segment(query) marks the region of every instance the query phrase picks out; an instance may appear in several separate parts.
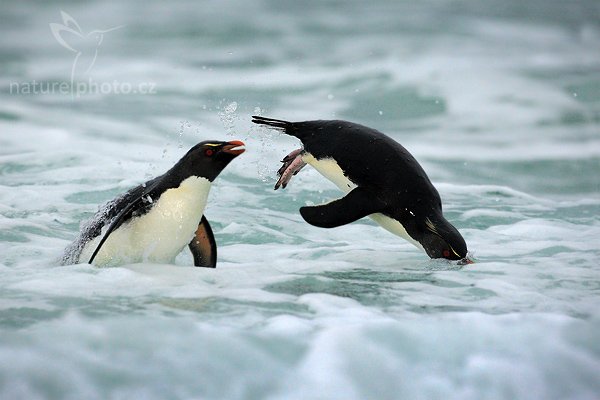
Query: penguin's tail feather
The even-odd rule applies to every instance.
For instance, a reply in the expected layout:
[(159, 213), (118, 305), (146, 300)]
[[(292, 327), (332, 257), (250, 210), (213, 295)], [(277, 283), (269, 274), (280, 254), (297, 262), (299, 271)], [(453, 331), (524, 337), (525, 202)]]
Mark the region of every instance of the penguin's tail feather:
[(287, 128), (291, 127), (292, 123), (287, 121), (275, 119), (259, 116), (252, 116), (252, 122), (261, 125), (265, 125), (278, 129), (282, 130), (286, 130)]
[(252, 122), (261, 125), (265, 125), (276, 129), (286, 134), (302, 139), (304, 135), (302, 134), (304, 133), (302, 129), (300, 129), (299, 123), (295, 123), (287, 121), (275, 119), (259, 116), (252, 116)]

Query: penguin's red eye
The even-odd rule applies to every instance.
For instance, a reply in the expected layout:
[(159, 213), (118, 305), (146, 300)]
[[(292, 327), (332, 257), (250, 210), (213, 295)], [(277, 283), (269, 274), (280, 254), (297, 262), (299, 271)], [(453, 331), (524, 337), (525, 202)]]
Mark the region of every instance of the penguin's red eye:
[(211, 149), (206, 149), (205, 151), (205, 155), (209, 157), (211, 157), (214, 153), (215, 152)]
[(443, 255), (446, 259), (447, 258), (450, 256), (450, 251), (448, 249), (444, 249), (446, 250), (443, 250)]

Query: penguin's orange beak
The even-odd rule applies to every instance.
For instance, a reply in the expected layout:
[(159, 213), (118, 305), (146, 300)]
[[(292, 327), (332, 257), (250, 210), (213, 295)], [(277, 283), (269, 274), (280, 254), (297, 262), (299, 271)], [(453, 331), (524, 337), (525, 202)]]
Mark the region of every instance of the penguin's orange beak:
[(245, 151), (245, 144), (241, 141), (236, 141), (238, 140), (234, 141), (231, 141), (224, 145), (222, 151), (226, 153), (233, 154), (231, 155), (237, 156), (241, 154)]
[(458, 265), (465, 265), (474, 264), (475, 262), (475, 260), (468, 254), (466, 257), (458, 261)]

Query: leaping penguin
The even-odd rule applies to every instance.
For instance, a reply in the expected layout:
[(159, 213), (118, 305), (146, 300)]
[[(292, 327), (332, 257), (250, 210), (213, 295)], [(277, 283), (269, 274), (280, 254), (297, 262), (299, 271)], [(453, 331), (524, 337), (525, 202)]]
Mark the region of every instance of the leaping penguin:
[(185, 246), (189, 246), (194, 259), (194, 265), (204, 267), (216, 267), (217, 247), (209, 222), (203, 214), (212, 182), (231, 161), (246, 150), (242, 141), (204, 141), (191, 148), (172, 168), (162, 175), (134, 188), (103, 206), (82, 230), (77, 240), (67, 248), (62, 260), (63, 264), (72, 264), (82, 262), (99, 265), (117, 265), (140, 262), (172, 263)]
[(385, 229), (403, 238), (424, 251), (431, 258), (443, 258), (468, 263), (472, 262), (467, 256), (467, 245), (458, 230), (444, 218), (439, 194), (418, 162), (403, 146), (377, 130), (351, 122), (339, 120), (322, 120), (298, 122), (290, 122), (253, 115), (253, 123), (272, 127), (297, 138), (302, 142), (303, 148), (293, 151), (283, 159), (275, 189), (285, 188), (293, 176), (308, 163), (347, 194), (341, 198), (322, 205), (300, 207), (300, 215), (309, 223), (317, 227), (332, 228), (347, 224), (366, 216), (370, 217)]

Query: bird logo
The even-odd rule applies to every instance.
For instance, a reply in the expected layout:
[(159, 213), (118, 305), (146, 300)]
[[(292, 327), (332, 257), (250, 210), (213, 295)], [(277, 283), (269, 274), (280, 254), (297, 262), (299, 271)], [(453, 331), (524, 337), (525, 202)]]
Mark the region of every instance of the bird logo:
[(119, 29), (126, 25), (120, 25), (112, 28), (101, 30), (93, 30), (85, 34), (75, 19), (67, 13), (61, 10), (62, 23), (50, 23), (49, 26), (54, 37), (60, 45), (74, 54), (74, 59), (71, 70), (71, 85), (72, 85), (76, 75), (87, 74), (92, 70), (97, 58), (99, 49), (104, 39), (104, 35), (109, 32)]

